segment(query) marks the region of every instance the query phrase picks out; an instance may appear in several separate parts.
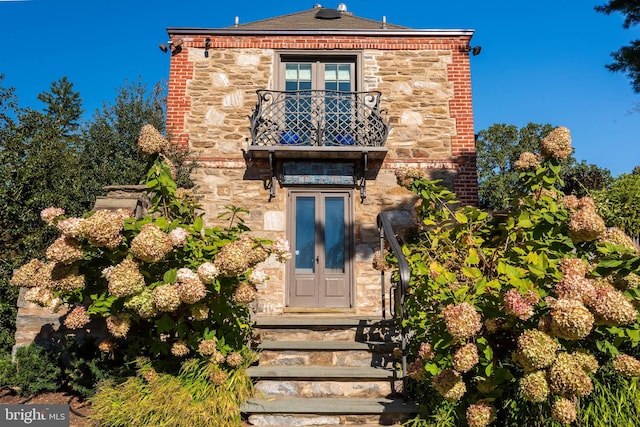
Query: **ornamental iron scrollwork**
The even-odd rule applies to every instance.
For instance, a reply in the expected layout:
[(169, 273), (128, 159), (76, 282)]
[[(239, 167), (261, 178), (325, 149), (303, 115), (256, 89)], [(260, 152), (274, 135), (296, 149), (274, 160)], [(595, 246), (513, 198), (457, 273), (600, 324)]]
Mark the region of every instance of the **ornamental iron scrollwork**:
[(258, 102), (250, 118), (251, 146), (341, 146), (380, 147), (384, 146), (390, 129), (388, 120), (383, 117), (380, 107), (381, 93), (377, 91), (361, 92), (345, 92), (324, 90), (281, 91), (257, 90)]

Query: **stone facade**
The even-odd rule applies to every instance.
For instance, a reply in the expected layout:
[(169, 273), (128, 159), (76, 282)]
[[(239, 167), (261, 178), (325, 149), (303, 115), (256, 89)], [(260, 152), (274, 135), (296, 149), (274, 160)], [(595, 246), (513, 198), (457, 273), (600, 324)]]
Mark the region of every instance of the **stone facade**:
[[(395, 170), (404, 166), (418, 167), (449, 184), (464, 202), (472, 204), (477, 201), (477, 190), (469, 57), (470, 31), (396, 31), (337, 35), (333, 32), (305, 32), (262, 35), (257, 31), (169, 29), (171, 39), (182, 39), (182, 49), (171, 56), (167, 129), (173, 140), (189, 146), (200, 157), (201, 165), (195, 176), (210, 226), (227, 205), (240, 206), (251, 211), (245, 222), (257, 236), (270, 239), (287, 236), (287, 188), (277, 184), (275, 197), (270, 197), (266, 185), (270, 177), (269, 164), (247, 154), (251, 141), (248, 119), (258, 100), (256, 89), (278, 89), (276, 78), (279, 55), (289, 53), (350, 53), (357, 56), (360, 90), (381, 91), (381, 108), (386, 110), (391, 128), (386, 144), (388, 151), (383, 160), (374, 164), (368, 176), (366, 198), (360, 201), (357, 185), (353, 187), (355, 257), (352, 313), (359, 315), (376, 315), (381, 313), (381, 274), (372, 268), (372, 259), (380, 244), (375, 218), (381, 211), (395, 211), (398, 226), (410, 226), (415, 198), (396, 184)], [(285, 268), (269, 260), (264, 267), (270, 276), (269, 284), (259, 290), (258, 313), (277, 314), (287, 310)]]

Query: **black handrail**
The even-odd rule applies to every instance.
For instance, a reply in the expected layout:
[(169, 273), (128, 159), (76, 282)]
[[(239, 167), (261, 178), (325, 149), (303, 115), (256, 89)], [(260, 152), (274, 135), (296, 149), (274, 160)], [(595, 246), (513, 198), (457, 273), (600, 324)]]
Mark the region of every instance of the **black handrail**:
[[(403, 395), (407, 399), (407, 359), (406, 354), (407, 336), (404, 324), (405, 316), (405, 298), (408, 292), (410, 281), (410, 271), (408, 263), (394, 232), (389, 216), (388, 212), (382, 212), (377, 215), (377, 223), (380, 235), (380, 255), (384, 258), (385, 242), (386, 240), (398, 263), (398, 269), (399, 283), (392, 288), (395, 294), (393, 312), (395, 318), (399, 317), (401, 341), (402, 361), (402, 373)], [(382, 301), (382, 312), (384, 318), (385, 316), (385, 289), (384, 269), (381, 273)]]

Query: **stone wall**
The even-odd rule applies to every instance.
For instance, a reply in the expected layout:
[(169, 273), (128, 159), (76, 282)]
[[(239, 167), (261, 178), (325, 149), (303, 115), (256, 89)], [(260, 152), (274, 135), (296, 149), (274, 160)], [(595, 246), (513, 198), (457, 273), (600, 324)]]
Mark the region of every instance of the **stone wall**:
[[(454, 50), (436, 50), (426, 49), (409, 51), (397, 50), (391, 51), (367, 49), (362, 51), (363, 63), (363, 90), (379, 90), (382, 94), (381, 107), (386, 111), (391, 124), (391, 131), (387, 143), (389, 150), (388, 159), (415, 159), (452, 162), (451, 168), (456, 168), (456, 156), (462, 149), (458, 140), (463, 136), (473, 149), (473, 130), (460, 136), (459, 121), (452, 103), (456, 98), (456, 81), (451, 81), (450, 68), (454, 60)], [(256, 89), (275, 89), (272, 79), (276, 51), (272, 49), (214, 49), (206, 59), (200, 49), (189, 49), (186, 54), (193, 69), (192, 75), (185, 77), (185, 97), (189, 106), (181, 118), (168, 123), (170, 132), (187, 136), (189, 146), (205, 159), (240, 158), (243, 149), (247, 148), (250, 138), (248, 117), (257, 102)]]
[[(275, 197), (270, 199), (266, 185), (270, 176), (268, 164), (251, 159), (247, 154), (250, 138), (248, 117), (257, 101), (256, 89), (275, 89), (273, 78), (277, 55), (288, 50), (325, 51), (338, 48), (360, 54), (363, 90), (377, 90), (382, 93), (381, 108), (386, 110), (392, 128), (387, 141), (388, 154), (367, 183), (367, 197), (360, 203), (358, 189), (353, 190), (355, 213), (355, 314), (378, 316), (381, 312), (381, 274), (372, 268), (372, 258), (380, 246), (375, 217), (382, 211), (394, 212), (395, 223), (399, 228), (411, 225), (415, 197), (396, 184), (395, 170), (406, 165), (425, 169), (432, 177), (442, 179), (452, 187), (463, 201), (470, 203), (477, 201), (477, 191), (469, 58), (465, 50), (471, 37), (415, 37), (410, 40), (388, 37), (355, 37), (339, 40), (330, 36), (315, 36), (305, 40), (284, 36), (207, 36), (212, 40), (208, 58), (203, 53), (204, 35), (182, 36), (184, 50), (171, 59), (167, 128), (177, 141), (187, 145), (200, 155), (201, 167), (193, 174), (202, 196), (208, 225), (222, 225), (216, 218), (228, 204), (239, 206), (251, 211), (245, 220), (255, 235), (269, 239), (286, 238), (286, 188), (277, 187)], [(286, 311), (285, 267), (269, 259), (264, 267), (271, 278), (267, 286), (259, 289), (258, 312), (274, 314)]]

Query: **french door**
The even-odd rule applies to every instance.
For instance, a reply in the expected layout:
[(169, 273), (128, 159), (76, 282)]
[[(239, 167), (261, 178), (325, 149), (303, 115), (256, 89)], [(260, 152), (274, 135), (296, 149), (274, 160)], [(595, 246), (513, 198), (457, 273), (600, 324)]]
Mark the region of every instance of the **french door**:
[(280, 84), (288, 92), (285, 110), (285, 118), (288, 128), (297, 129), (302, 142), (316, 140), (316, 145), (333, 144), (344, 144), (346, 136), (344, 129), (350, 128), (353, 118), (353, 101), (351, 92), (356, 91), (355, 78), (355, 60), (348, 58), (326, 58), (314, 60), (297, 57), (292, 57), (287, 59), (283, 59), (281, 65), (281, 74), (284, 79)]
[(288, 197), (289, 205), (289, 238), (294, 256), (289, 265), (287, 281), (288, 287), (288, 305), (292, 307), (351, 307), (351, 284), (353, 249), (353, 230), (351, 193), (347, 191), (299, 191), (291, 190)]

